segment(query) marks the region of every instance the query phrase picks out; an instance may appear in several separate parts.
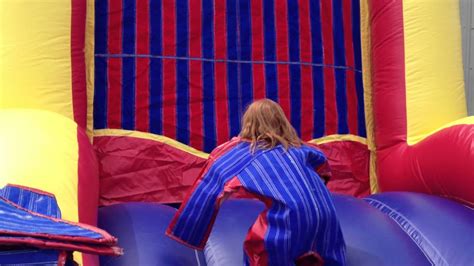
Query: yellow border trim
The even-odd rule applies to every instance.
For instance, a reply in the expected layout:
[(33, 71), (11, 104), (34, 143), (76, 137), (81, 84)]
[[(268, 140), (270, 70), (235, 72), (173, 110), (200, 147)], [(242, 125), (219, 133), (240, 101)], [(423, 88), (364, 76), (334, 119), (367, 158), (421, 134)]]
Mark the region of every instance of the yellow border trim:
[(362, 143), (362, 144), (367, 145), (367, 142), (365, 138), (358, 136), (349, 134), (341, 135), (336, 134), (334, 135), (330, 135), (308, 141), (311, 143), (321, 144), (333, 142), (342, 141), (350, 141)]
[(86, 131), (91, 140), (93, 135), (93, 110), (94, 88), (94, 25), (94, 19), (95, 9), (93, 0), (88, 0), (87, 3), (86, 28), (85, 43), (85, 51), (86, 71), (87, 93), (87, 125)]
[(163, 143), (196, 156), (202, 158), (207, 159), (209, 155), (206, 153), (193, 148), (168, 137), (160, 135), (156, 135), (151, 133), (146, 133), (142, 132), (125, 130), (117, 129), (103, 129), (101, 130), (94, 130), (94, 137), (107, 136), (130, 137), (151, 140)]
[(376, 166), (376, 147), (374, 133), (374, 124), (373, 109), (372, 90), (371, 69), (370, 50), (371, 46), (370, 31), (370, 22), (369, 18), (370, 12), (368, 2), (368, 0), (363, 0), (361, 3), (360, 13), (361, 21), (361, 36), (362, 60), (363, 72), (364, 94), (364, 107), (366, 123), (367, 139), (368, 148), (370, 152), (369, 173), (371, 193), (376, 193), (379, 191)]
[[(94, 137), (108, 136), (127, 137), (131, 137), (150, 140), (161, 142), (186, 152), (202, 158), (207, 159), (209, 154), (198, 150), (168, 137), (161, 135), (156, 135), (151, 133), (147, 133), (136, 131), (125, 130), (119, 129), (102, 129), (100, 130), (94, 130)], [(336, 134), (315, 139), (308, 141), (311, 143), (321, 144), (340, 141), (350, 141), (357, 142), (362, 144), (367, 145), (367, 141), (365, 138), (358, 136), (349, 134), (341, 135)]]

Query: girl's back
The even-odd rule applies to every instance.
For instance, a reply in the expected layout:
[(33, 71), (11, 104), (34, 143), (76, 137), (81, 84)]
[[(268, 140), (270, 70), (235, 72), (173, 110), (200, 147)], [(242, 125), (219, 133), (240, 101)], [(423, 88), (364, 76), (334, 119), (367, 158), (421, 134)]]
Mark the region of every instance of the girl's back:
[(341, 265), (345, 255), (344, 243), (335, 211), (330, 195), (323, 182), (314, 169), (326, 161), (324, 154), (310, 147), (304, 145), (298, 148), (291, 148), (287, 150), (280, 146), (256, 154), (253, 160), (237, 176), (243, 187), (266, 203), (268, 209), (266, 214), (267, 232), (264, 240), (269, 257), (270, 265), (292, 265), (287, 263), (292, 262), (309, 251), (314, 251), (320, 254), (325, 260), (327, 265), (331, 265), (330, 261), (334, 261), (336, 265)]
[(266, 203), (267, 209), (261, 213), (250, 229), (244, 244), (244, 261), (246, 265), (276, 265), (288, 266), (304, 260), (304, 265), (318, 265), (310, 263), (318, 260), (316, 254), (320, 254), (326, 265), (345, 265), (345, 245), (330, 195), (315, 169), (326, 163), (326, 159), (320, 151), (308, 145), (304, 145), (287, 119), (279, 105), (270, 100), (260, 100), (250, 105), (243, 117), (240, 136), (220, 146), (213, 151), (194, 186), (192, 192), (183, 204), (167, 230), (169, 236), (189, 246), (200, 249), (204, 247), (209, 235), (220, 205), (230, 193), (243, 192)]

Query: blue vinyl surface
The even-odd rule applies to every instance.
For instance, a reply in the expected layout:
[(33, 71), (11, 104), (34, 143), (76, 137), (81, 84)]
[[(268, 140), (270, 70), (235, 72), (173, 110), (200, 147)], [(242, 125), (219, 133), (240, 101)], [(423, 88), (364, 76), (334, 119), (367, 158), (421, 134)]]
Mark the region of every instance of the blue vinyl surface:
[[(474, 210), (452, 201), (438, 197), (414, 193), (385, 193), (373, 195), (365, 199), (359, 199), (347, 196), (333, 195), (333, 199), (339, 219), (347, 248), (347, 265), (414, 265), (474, 265)], [(119, 244), (125, 248), (125, 256), (118, 258), (101, 258), (102, 265), (178, 265), (241, 266), (243, 262), (243, 249), (242, 245), (248, 230), (265, 206), (257, 200), (238, 200), (225, 201), (220, 209), (212, 231), (203, 253), (194, 251), (166, 237), (164, 232), (176, 210), (171, 207), (148, 203), (120, 204), (100, 209), (100, 226), (119, 237)]]
[(51, 195), (44, 194), (34, 191), (23, 188), (8, 185), (1, 189), (0, 190), (0, 196), (24, 208), (34, 212), (49, 216), (56, 218), (61, 218), (61, 213), (55, 197)]
[(101, 266), (159, 265), (162, 266), (204, 266), (205, 263), (202, 252), (193, 250), (184, 246), (169, 238), (164, 234), (168, 225), (176, 211), (173, 207), (149, 203), (128, 203), (126, 204), (119, 204), (99, 209), (99, 226), (115, 236), (119, 239), (119, 246), (124, 248), (124, 255), (120, 257), (110, 257), (102, 256), (100, 260)]

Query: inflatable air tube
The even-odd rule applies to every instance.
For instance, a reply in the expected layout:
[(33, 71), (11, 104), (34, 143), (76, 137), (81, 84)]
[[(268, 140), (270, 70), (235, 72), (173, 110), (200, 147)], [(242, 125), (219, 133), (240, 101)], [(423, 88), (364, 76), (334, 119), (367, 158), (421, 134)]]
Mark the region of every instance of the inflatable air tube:
[(474, 210), (456, 202), (439, 197), (416, 193), (400, 192), (374, 194), (365, 200), (389, 217), (409, 236), (430, 261), (434, 265), (474, 265), (474, 221)]
[(165, 236), (165, 231), (168, 225), (175, 213), (176, 209), (163, 205), (148, 203), (128, 203), (99, 208), (99, 227), (108, 231), (119, 239), (119, 244), (124, 250), (124, 255), (120, 257), (100, 257), (101, 266), (155, 265), (166, 266), (202, 266), (206, 265), (203, 259), (202, 252), (188, 248)]
[[(347, 246), (347, 259), (348, 265), (378, 265), (430, 265), (427, 259), (408, 236), (388, 217), (362, 200), (344, 196), (333, 196)], [(243, 262), (243, 243), (248, 229), (254, 222), (259, 212), (263, 210), (263, 204), (254, 200), (229, 200), (224, 203), (219, 213), (205, 250), (206, 261), (208, 266), (217, 266), (221, 265), (234, 266), (241, 266)]]

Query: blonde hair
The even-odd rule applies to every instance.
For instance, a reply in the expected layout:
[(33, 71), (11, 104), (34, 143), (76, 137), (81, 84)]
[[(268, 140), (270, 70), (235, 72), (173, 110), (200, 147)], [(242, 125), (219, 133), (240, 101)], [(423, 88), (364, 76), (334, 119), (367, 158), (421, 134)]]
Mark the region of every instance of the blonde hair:
[(302, 143), (295, 130), (286, 117), (280, 105), (273, 101), (268, 99), (261, 99), (263, 100), (258, 100), (249, 105), (242, 119), (242, 128), (239, 136), (250, 141), (251, 141), (251, 148), (253, 152), (256, 148), (266, 149), (270, 149), (280, 144), (286, 149), (293, 147), (300, 147)]

